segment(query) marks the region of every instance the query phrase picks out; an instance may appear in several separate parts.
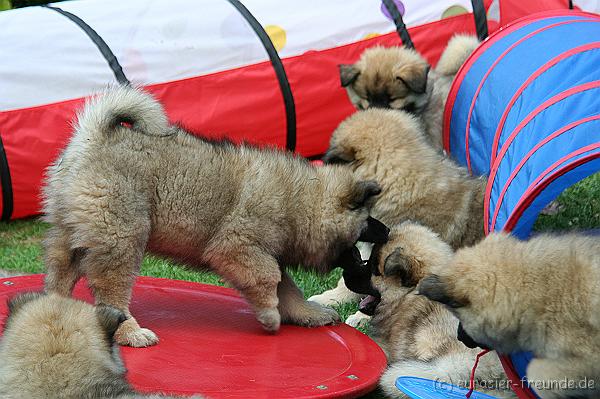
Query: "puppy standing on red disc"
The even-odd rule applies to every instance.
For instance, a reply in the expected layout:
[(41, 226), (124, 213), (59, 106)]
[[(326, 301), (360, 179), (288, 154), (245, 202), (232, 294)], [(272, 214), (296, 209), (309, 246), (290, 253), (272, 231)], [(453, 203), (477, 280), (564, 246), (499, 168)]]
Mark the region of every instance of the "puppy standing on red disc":
[(120, 344), (139, 347), (155, 344), (159, 338), (151, 331), (140, 327), (128, 310), (132, 287), (146, 249), (196, 268), (210, 268), (242, 292), (253, 308), (260, 323), (269, 331), (278, 331), (281, 321), (306, 326), (321, 326), (339, 321), (338, 313), (315, 303), (307, 302), (283, 267), (299, 265), (325, 272), (334, 267), (339, 257), (360, 239), (387, 240), (387, 228), (369, 216), (370, 198), (380, 193), (380, 188), (373, 182), (357, 180), (350, 171), (337, 166), (315, 167), (299, 157), (271, 149), (262, 149), (200, 139), (178, 127), (170, 125), (160, 103), (139, 89), (123, 87), (111, 90), (88, 102), (78, 118), (73, 137), (59, 159), (48, 170), (44, 207), (47, 221), (52, 224), (45, 240), (45, 259), (48, 269), (47, 290), (68, 296), (79, 278), (85, 274), (98, 304), (112, 305), (128, 316), (115, 335)]

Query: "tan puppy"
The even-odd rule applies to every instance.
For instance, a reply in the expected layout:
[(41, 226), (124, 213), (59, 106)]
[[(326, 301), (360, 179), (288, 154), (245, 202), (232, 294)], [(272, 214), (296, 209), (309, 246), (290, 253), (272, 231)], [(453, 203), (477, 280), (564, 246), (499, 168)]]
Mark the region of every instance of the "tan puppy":
[(520, 351), (531, 351), (535, 357), (527, 367), (527, 374), (532, 386), (542, 398), (600, 398), (600, 245), (600, 239), (572, 234), (561, 236), (539, 235), (525, 242), (504, 233), (493, 233), (474, 247), (458, 250), (449, 268), (440, 270), (420, 282), (418, 289), (421, 294), (444, 304), (460, 319), (465, 333), (478, 343), (505, 353)]
[[(390, 227), (407, 219), (416, 221), (430, 228), (453, 248), (474, 244), (484, 236), (483, 219), (483, 196), (486, 182), (484, 178), (471, 178), (465, 169), (457, 165), (449, 158), (434, 149), (424, 136), (418, 119), (405, 112), (386, 109), (368, 109), (354, 114), (341, 123), (331, 138), (329, 148), (324, 158), (326, 162), (345, 164), (360, 179), (370, 179), (378, 182), (382, 190), (370, 213)], [(323, 304), (342, 303), (356, 300), (357, 296), (349, 292), (340, 281), (337, 288), (309, 299)]]
[(434, 150), (421, 133), (422, 127), (416, 118), (405, 112), (382, 109), (371, 109), (355, 113), (341, 123), (332, 135), (324, 161), (331, 163), (341, 163), (352, 169), (357, 178), (377, 181), (382, 190), (372, 208), (372, 215), (387, 224), (392, 225), (407, 219), (414, 220), (430, 228), (454, 248), (472, 244), (483, 238), (483, 198), (486, 179), (470, 177), (467, 171), (447, 157)]
[(350, 65), (340, 65), (341, 85), (346, 88), (348, 96), (357, 109), (366, 109), (372, 107), (388, 108), (404, 110), (421, 117), (431, 143), (438, 149), (442, 150), (442, 123), (445, 104), (452, 81), (459, 68), (479, 43), (475, 36), (455, 35), (449, 42), (435, 69), (430, 71), (430, 66), (422, 56), (414, 50), (403, 47), (386, 48), (378, 46), (365, 50), (357, 63)]
[(369, 217), (369, 199), (381, 191), (375, 182), (359, 182), (348, 169), (340, 167), (315, 167), (298, 157), (271, 149), (261, 149), (203, 140), (169, 124), (160, 104), (141, 90), (123, 87), (108, 92), (88, 102), (78, 118), (75, 133), (62, 155), (48, 171), (44, 208), (46, 220), (52, 224), (45, 241), (48, 291), (68, 296), (77, 280), (85, 274), (98, 302), (116, 307), (129, 316), (116, 333), (118, 343), (133, 346), (147, 346), (158, 342), (155, 333), (139, 326), (128, 310), (133, 283), (146, 249), (196, 268), (209, 267), (241, 291), (255, 310), (257, 317), (267, 331), (278, 331), (281, 321), (307, 326), (318, 326), (337, 322), (340, 318), (335, 311), (307, 301), (283, 268), (288, 265), (299, 265), (325, 272), (336, 266), (336, 259), (362, 236), (373, 234), (381, 239), (387, 238), (387, 228)]
[(161, 395), (146, 395), (136, 394), (124, 378), (126, 372), (113, 336), (119, 325), (125, 319), (125, 315), (117, 309), (106, 306), (95, 307), (87, 303), (53, 294), (27, 293), (16, 297), (9, 304), (10, 314), (7, 320), (0, 347), (0, 397), (4, 399), (33, 399), (152, 398), (167, 398)]
[[(452, 248), (428, 228), (412, 222), (405, 222), (391, 229), (389, 243), (375, 245), (368, 265), (378, 274), (371, 279), (381, 295), (381, 301), (375, 309), (370, 326), (371, 336), (387, 354), (389, 365), (380, 382), (381, 387), (389, 397), (404, 397), (394, 385), (398, 376), (413, 376), (467, 386), (473, 365), (480, 349), (469, 349), (457, 340), (458, 321), (444, 306), (417, 294), (416, 287), (420, 279), (430, 273), (447, 267), (453, 256)], [(494, 353), (481, 358), (476, 375), (477, 390), (489, 391), (494, 396), (511, 397), (499, 359)], [(501, 390), (491, 389), (495, 384)]]

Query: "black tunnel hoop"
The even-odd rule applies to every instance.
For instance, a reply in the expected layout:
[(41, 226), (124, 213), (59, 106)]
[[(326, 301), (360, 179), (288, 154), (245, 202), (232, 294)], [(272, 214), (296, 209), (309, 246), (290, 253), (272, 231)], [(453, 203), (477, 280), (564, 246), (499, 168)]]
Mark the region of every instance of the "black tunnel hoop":
[[(113, 72), (116, 79), (121, 85), (130, 85), (130, 82), (125, 75), (120, 64), (114, 54), (103, 39), (88, 25), (80, 18), (73, 14), (56, 7), (44, 5), (42, 7), (56, 11), (69, 19), (79, 26), (95, 44), (107, 62)], [(12, 183), (8, 161), (1, 137), (0, 138), (0, 182), (2, 194), (2, 212), (0, 220), (5, 221), (11, 218), (14, 206)]]
[(238, 0), (228, 0), (230, 4), (236, 8), (256, 33), (263, 45), (269, 57), (274, 70), (277, 77), (284, 102), (286, 115), (286, 149), (293, 152), (296, 148), (296, 115), (294, 99), (284, 67), (278, 53), (268, 35), (265, 31), (262, 26), (244, 5)]
[(69, 19), (81, 28), (93, 42), (97, 47), (113, 72), (116, 79), (121, 85), (132, 85), (125, 75), (121, 66), (113, 52), (107, 44), (94, 29), (90, 27), (87, 23), (77, 16), (67, 11), (65, 11), (60, 8), (47, 5), (41, 6), (55, 11)]
[(0, 217), (0, 220), (5, 221), (9, 220), (11, 218), (13, 210), (13, 194), (11, 178), (8, 161), (5, 150), (3, 145), (1, 135), (0, 137), (0, 182), (2, 194), (2, 213)]
[(481, 41), (485, 40), (488, 36), (488, 29), (486, 12), (485, 7), (482, 0), (471, 0), (472, 5), (475, 24), (476, 30), (478, 38)]
[(393, 0), (381, 0), (390, 14), (396, 26), (396, 29), (400, 37), (403, 44), (406, 48), (413, 49), (415, 48), (406, 26), (403, 21), (402, 16)]

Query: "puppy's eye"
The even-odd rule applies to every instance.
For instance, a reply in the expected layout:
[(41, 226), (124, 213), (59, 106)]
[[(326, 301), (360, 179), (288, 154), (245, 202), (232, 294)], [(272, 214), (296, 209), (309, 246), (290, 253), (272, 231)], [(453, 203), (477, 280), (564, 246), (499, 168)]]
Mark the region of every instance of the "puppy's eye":
[(347, 164), (351, 162), (350, 160), (344, 159), (340, 157), (336, 156), (331, 156), (333, 157), (328, 158), (327, 163), (330, 164)]
[(409, 113), (413, 113), (416, 111), (416, 107), (415, 103), (407, 103), (402, 109), (407, 112)]
[(326, 164), (333, 164), (344, 165), (349, 164), (353, 162), (353, 159), (349, 159), (349, 157), (332, 154), (325, 154), (327, 155), (322, 158), (322, 161)]
[(355, 186), (350, 199), (348, 202), (348, 208), (351, 210), (357, 210), (362, 208), (366, 205), (368, 200), (373, 197), (379, 195), (382, 191), (380, 186), (374, 181), (361, 181)]

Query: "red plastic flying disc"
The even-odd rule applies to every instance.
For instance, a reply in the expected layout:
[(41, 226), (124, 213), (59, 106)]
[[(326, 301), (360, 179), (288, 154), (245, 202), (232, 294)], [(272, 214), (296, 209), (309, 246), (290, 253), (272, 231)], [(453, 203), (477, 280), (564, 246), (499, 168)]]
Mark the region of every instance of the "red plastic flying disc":
[[(140, 324), (153, 330), (161, 338), (158, 345), (146, 348), (121, 348), (128, 371), (128, 379), (136, 389), (142, 392), (161, 392), (183, 395), (199, 393), (211, 398), (355, 398), (374, 389), (386, 363), (385, 354), (368, 336), (344, 324), (315, 328), (307, 328), (284, 325), (277, 334), (271, 335), (263, 330), (245, 300), (233, 289), (188, 282), (145, 277), (139, 277), (134, 288), (131, 309)], [(43, 275), (0, 278), (0, 321), (2, 328), (7, 315), (7, 299), (22, 291), (38, 291), (43, 289)], [(85, 284), (81, 282), (75, 288), (74, 297), (92, 302), (92, 298)]]

